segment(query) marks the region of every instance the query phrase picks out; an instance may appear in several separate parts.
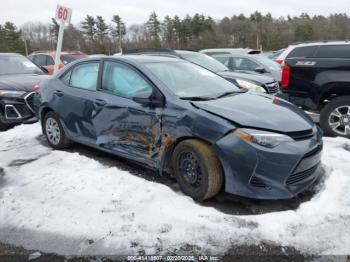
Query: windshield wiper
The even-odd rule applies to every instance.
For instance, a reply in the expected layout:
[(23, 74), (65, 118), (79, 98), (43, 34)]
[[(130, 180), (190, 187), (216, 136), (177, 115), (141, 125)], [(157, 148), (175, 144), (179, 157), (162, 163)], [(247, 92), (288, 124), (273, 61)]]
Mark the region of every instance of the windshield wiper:
[(228, 91), (230, 92), (225, 92), (221, 94), (220, 94), (214, 98), (216, 99), (224, 97), (235, 94), (244, 93), (247, 91)]
[(203, 97), (197, 96), (199, 97), (181, 97), (179, 98), (183, 100), (198, 101), (206, 101), (216, 99), (212, 97)]

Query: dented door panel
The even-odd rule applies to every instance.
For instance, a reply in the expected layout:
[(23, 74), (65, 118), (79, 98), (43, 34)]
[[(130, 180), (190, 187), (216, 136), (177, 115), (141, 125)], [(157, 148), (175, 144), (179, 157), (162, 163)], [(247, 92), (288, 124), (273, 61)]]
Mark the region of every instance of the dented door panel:
[(93, 120), (96, 130), (97, 137), (96, 144), (101, 147), (114, 151), (117, 153), (140, 162), (145, 162), (147, 165), (154, 166), (153, 156), (158, 152), (156, 146), (160, 138), (161, 128), (161, 115), (162, 109), (146, 107), (136, 103), (130, 99), (121, 97), (100, 91), (99, 99), (106, 101), (106, 105), (95, 116)]

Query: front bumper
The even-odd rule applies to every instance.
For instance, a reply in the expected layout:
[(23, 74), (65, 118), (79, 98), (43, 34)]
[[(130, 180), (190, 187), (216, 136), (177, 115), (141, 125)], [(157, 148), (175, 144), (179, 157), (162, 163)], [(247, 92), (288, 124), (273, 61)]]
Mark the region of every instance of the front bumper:
[(29, 92), (20, 97), (0, 97), (0, 119), (1, 123), (6, 124), (17, 124), (29, 122), (33, 122), (36, 120), (33, 108), (33, 100), (34, 94), (33, 92)]
[(316, 132), (318, 133), (310, 138), (281, 144), (274, 148), (268, 148), (246, 142), (230, 133), (221, 139), (214, 145), (222, 164), (225, 174), (225, 191), (229, 193), (250, 198), (263, 199), (286, 199), (294, 197), (312, 184), (321, 174), (320, 166), (322, 149), (323, 146), (322, 141), (321, 132)]

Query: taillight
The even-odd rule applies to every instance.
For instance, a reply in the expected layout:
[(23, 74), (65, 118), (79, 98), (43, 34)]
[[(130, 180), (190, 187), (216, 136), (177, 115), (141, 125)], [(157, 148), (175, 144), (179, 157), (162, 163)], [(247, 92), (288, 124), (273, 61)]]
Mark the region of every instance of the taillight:
[(59, 62), (58, 69), (62, 69), (64, 67), (64, 63), (61, 62), (60, 64)]
[(288, 65), (284, 65), (283, 69), (282, 70), (282, 74), (281, 85), (283, 88), (287, 88), (289, 86), (290, 74), (290, 67)]
[(283, 60), (277, 59), (279, 60), (275, 60), (275, 62), (279, 64), (283, 64)]
[(38, 84), (37, 83), (34, 87), (34, 92), (39, 93), (40, 89), (40, 85)]

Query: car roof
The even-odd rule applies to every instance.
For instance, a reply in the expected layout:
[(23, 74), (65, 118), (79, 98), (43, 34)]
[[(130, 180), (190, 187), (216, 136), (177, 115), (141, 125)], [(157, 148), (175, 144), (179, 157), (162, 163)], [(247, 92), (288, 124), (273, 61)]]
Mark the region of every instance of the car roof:
[(178, 58), (172, 57), (158, 56), (140, 55), (123, 55), (125, 56), (115, 57), (117, 59), (124, 59), (136, 62), (146, 63), (157, 62), (170, 62), (183, 61), (183, 60)]
[(23, 55), (16, 53), (0, 53), (0, 56), (23, 56)]
[(261, 52), (262, 51), (257, 49), (241, 48), (217, 48), (213, 49), (205, 49), (198, 51), (201, 53), (202, 53), (225, 52), (235, 54), (260, 54)]
[(324, 41), (308, 42), (304, 42), (292, 44), (289, 46), (294, 47), (313, 46), (324, 45), (339, 45), (350, 44), (350, 42), (346, 40), (344, 41)]
[(157, 56), (152, 56), (145, 54), (135, 55), (130, 54), (130, 55), (111, 56), (91, 57), (85, 58), (78, 61), (92, 61), (97, 59), (116, 60), (123, 60), (132, 62), (137, 63), (147, 63), (166, 62), (173, 62), (184, 61), (184, 60), (177, 58), (173, 57)]
[[(49, 50), (45, 51), (45, 50), (43, 51), (36, 51), (31, 53), (30, 55), (44, 55), (42, 54), (54, 56), (56, 55), (56, 51), (47, 51)], [(86, 54), (80, 51), (61, 51), (60, 55), (86, 55)]]
[(174, 50), (176, 53), (181, 54), (191, 53), (202, 54), (200, 53), (195, 51), (187, 50)]

